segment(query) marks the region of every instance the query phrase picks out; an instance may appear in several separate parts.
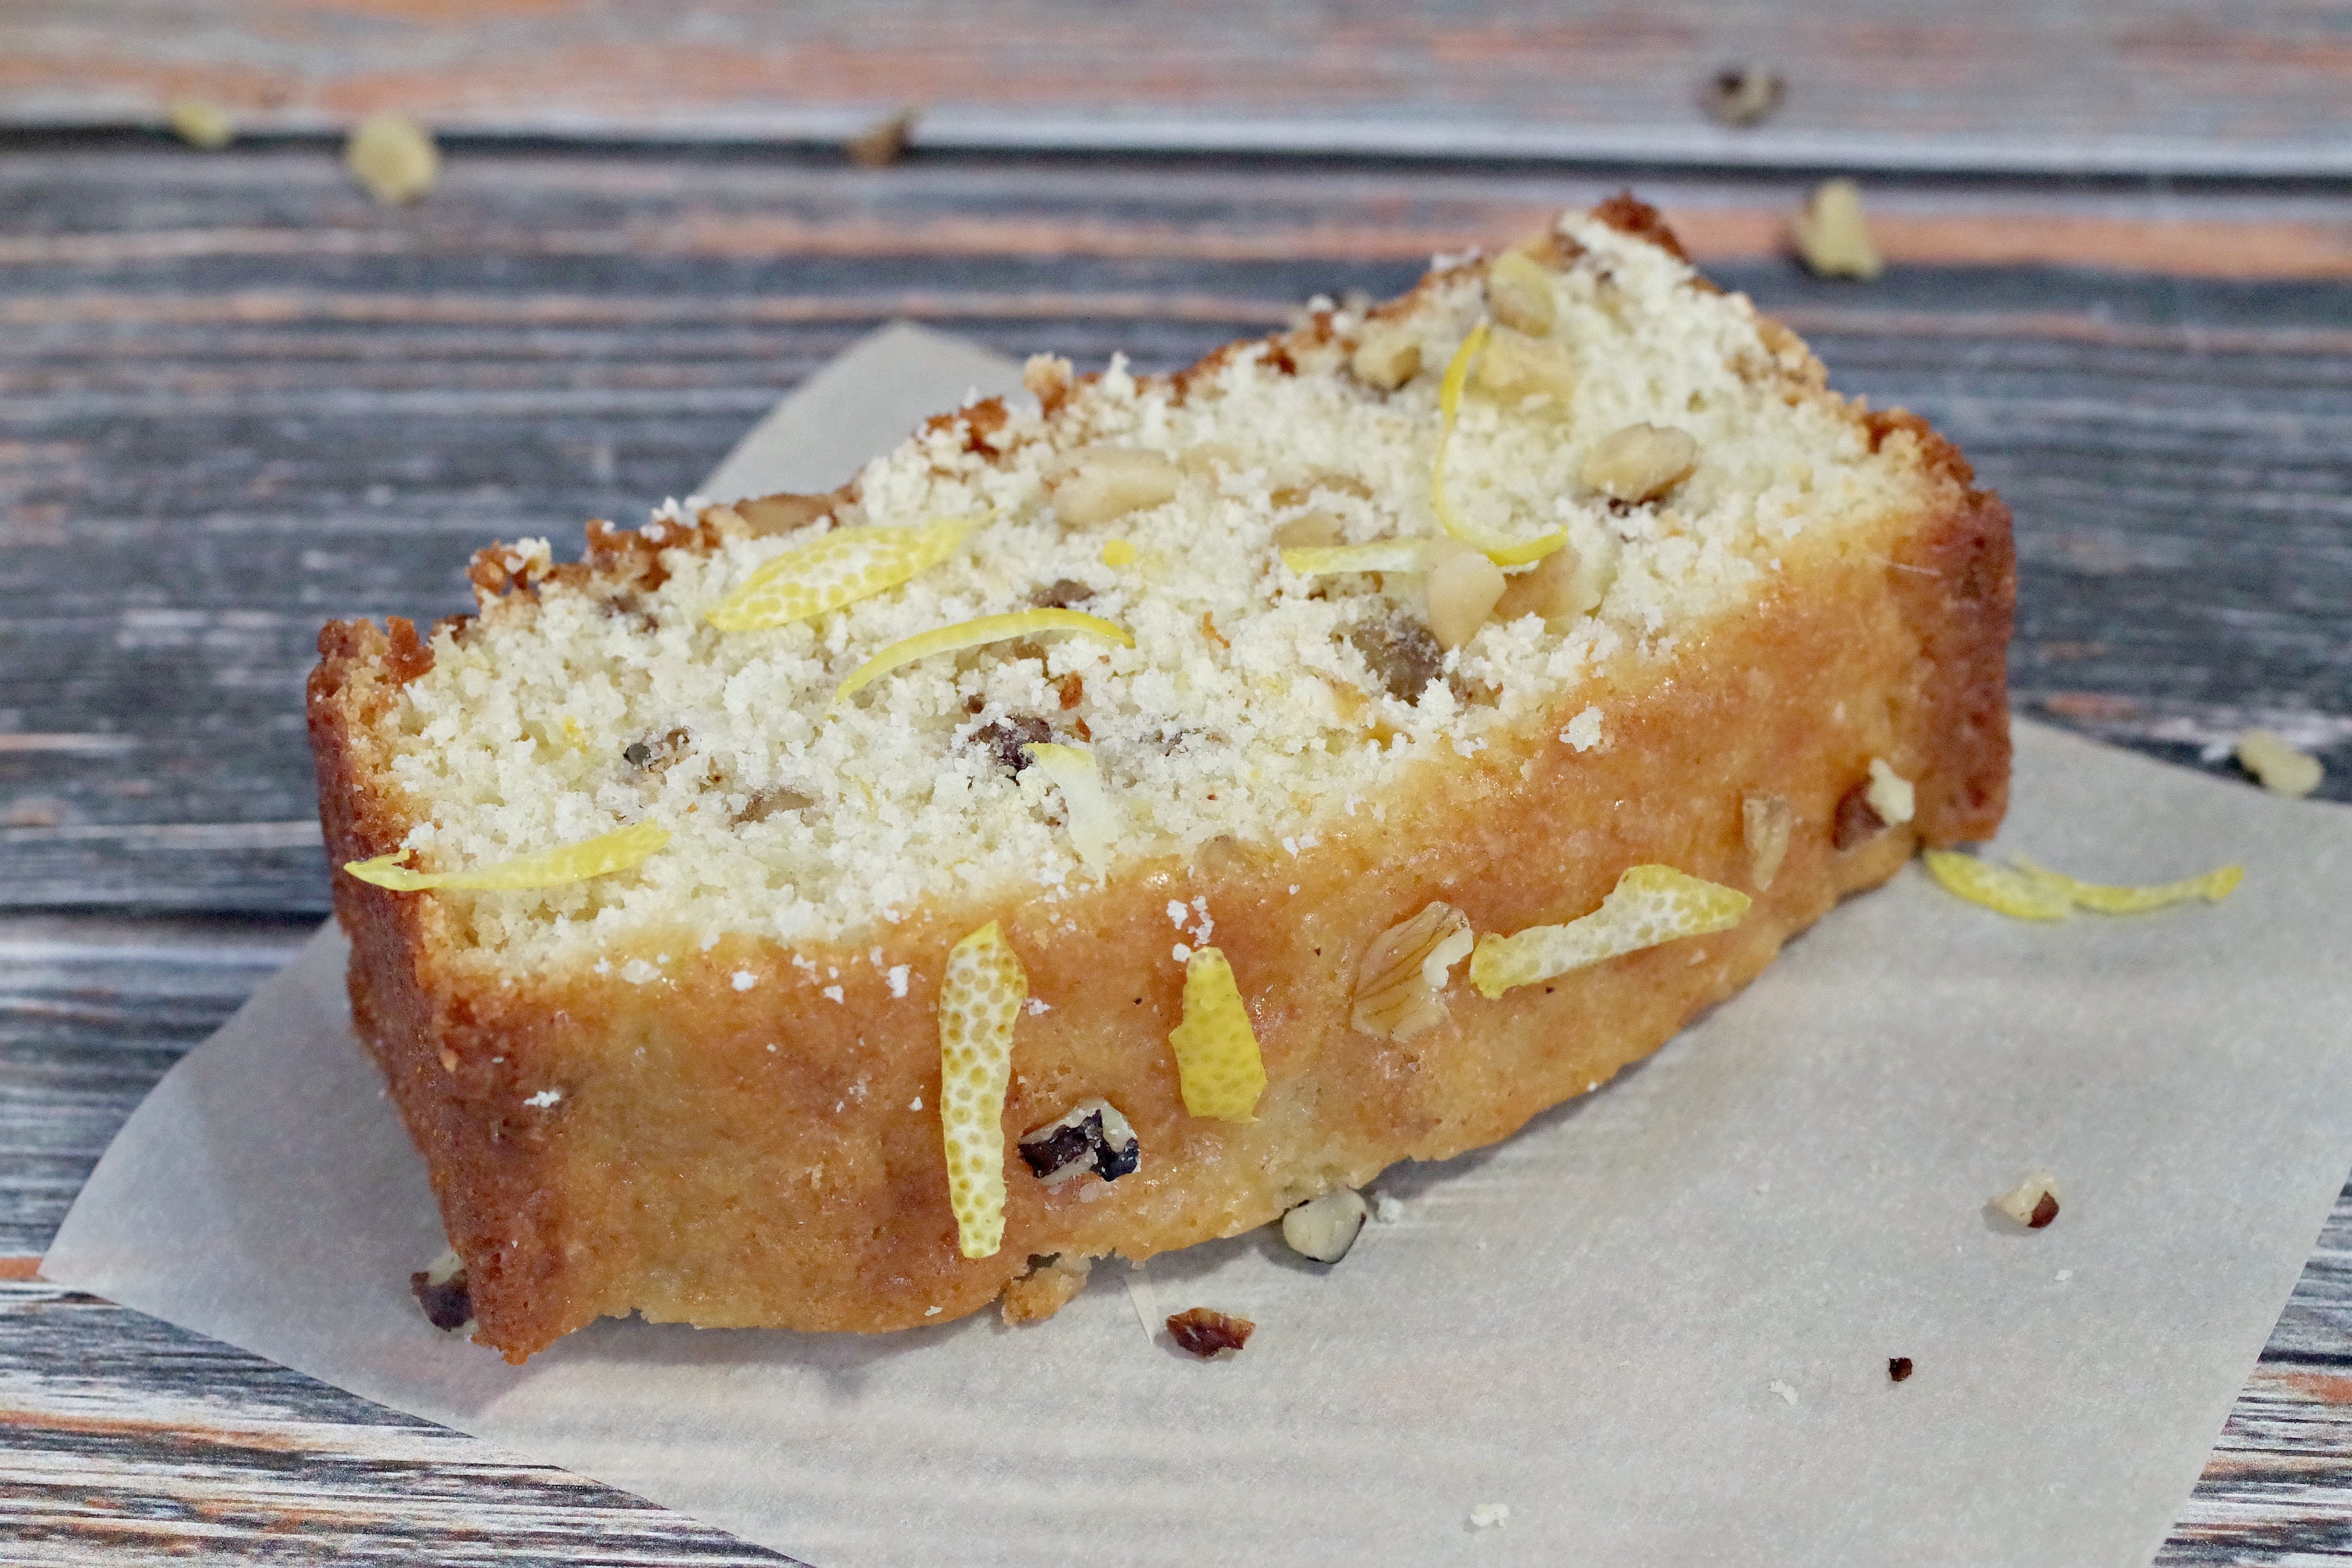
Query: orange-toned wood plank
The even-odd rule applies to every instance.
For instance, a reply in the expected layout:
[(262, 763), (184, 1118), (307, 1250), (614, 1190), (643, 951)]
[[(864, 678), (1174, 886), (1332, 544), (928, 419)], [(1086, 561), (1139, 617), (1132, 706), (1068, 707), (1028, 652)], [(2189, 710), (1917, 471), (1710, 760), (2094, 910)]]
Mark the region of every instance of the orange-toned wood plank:
[(37, 1278), (41, 1259), (37, 1256), (0, 1256), (0, 1280), (30, 1280)]
[[(774, 5), (768, 0), (609, 0), (593, 7), (536, 0), (50, 0), (15, 8), (0, 65), (0, 123), (154, 123), (176, 94), (216, 99), (255, 127), (317, 130), (390, 109), (468, 132), (830, 138), (907, 102), (930, 110), (918, 140), (941, 145), (1202, 146), (1660, 158), (1679, 163), (1770, 162), (1857, 166), (2352, 169), (2352, 52), (2326, 9), (2291, 0), (2240, 0), (2225, 8), (2159, 0), (2125, 16), (2090, 0), (1979, 0), (1935, 11), (1899, 0), (1792, 0), (1728, 8), (1706, 0), (1567, 0), (1537, 12), (1495, 0), (1445, 6), (1273, 7), (1249, 0), (1113, 7), (1070, 0)], [(1791, 83), (1785, 107), (1766, 125), (1743, 133), (1713, 125), (1697, 104), (1706, 78), (1730, 61), (1777, 64)]]

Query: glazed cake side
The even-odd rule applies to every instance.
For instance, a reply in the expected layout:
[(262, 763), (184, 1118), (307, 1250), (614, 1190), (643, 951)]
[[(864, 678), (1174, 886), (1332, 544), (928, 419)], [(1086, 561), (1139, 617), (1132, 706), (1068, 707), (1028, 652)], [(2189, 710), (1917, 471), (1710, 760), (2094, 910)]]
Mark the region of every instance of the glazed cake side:
[[(943, 900), (828, 940), (647, 925), (593, 950), (502, 958), (475, 916), (481, 900), (388, 892), (338, 877), (337, 910), (354, 938), (354, 1012), (430, 1167), (486, 1341), (519, 1357), (601, 1314), (629, 1311), (701, 1323), (875, 1330), (941, 1321), (987, 1304), (1045, 1255), (1139, 1257), (1255, 1226), (1334, 1185), (1360, 1184), (1396, 1158), (1437, 1158), (1494, 1140), (1656, 1047), (1692, 1013), (1738, 988), (1839, 896), (1889, 876), (1915, 845), (1986, 837), (1999, 819), (2007, 782), (2003, 666), (2012, 582), (2006, 512), (1917, 421), (1843, 411), (1856, 436), (1910, 486), (1904, 504), (1783, 551), (1779, 569), (1729, 612), (1678, 627), (1672, 645), (1623, 647), (1460, 751), (1425, 754), (1332, 829), (1206, 841), (1025, 893)], [(1010, 1157), (1005, 1245), (984, 1260), (959, 1255), (939, 1142), (936, 992), (947, 947), (989, 918), (1002, 919), (1045, 1009), (1021, 1019), (1004, 1125), (1009, 1141), (1091, 1095), (1111, 1100), (1137, 1128), (1143, 1162), (1133, 1176), (1047, 1190)], [(1627, 866), (1654, 860), (1758, 895), (1742, 924), (1485, 1000), (1457, 983), (1447, 1023), (1398, 1044), (1349, 1027), (1357, 966), (1370, 940), (1438, 898), (1463, 909), (1478, 930), (1505, 931), (1590, 911)], [(329, 841), (338, 861), (391, 851), (431, 815), (394, 777), (402, 691), (436, 657), (410, 630), (331, 626), (311, 696)], [(1166, 1037), (1181, 1014), (1181, 948), (1209, 940), (1227, 953), (1252, 1009), (1270, 1081), (1253, 1123), (1208, 1122), (1184, 1114)], [(485, 552), (509, 595), (641, 591), (679, 548), (717, 552), (717, 528), (662, 526), (666, 540), (603, 533), (593, 573)], [(1913, 820), (1838, 845), (1841, 814), (1877, 759), (1917, 786)], [(1740, 803), (1759, 792), (1788, 800), (1796, 820), (1786, 861), (1768, 889), (1754, 887)], [(1817, 368), (1781, 337), (1789, 396), (1821, 399)], [(1594, 708), (1602, 736), (1580, 749), (1560, 737)], [(1286, 342), (1307, 359), (1329, 319)]]

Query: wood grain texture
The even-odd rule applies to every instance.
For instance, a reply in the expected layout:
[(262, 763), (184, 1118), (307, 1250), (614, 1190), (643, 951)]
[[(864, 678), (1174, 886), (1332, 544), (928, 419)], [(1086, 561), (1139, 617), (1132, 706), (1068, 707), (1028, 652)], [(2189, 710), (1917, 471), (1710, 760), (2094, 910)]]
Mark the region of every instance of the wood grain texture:
[[(1639, 7), (1582, 0), (1536, 8), (1486, 0), (1419, 6), (1281, 5), (1269, 0), (1189, 0), (1145, 6), (1013, 0), (981, 7), (929, 0), (779, 6), (754, 0), (613, 0), (590, 7), (509, 0), (222, 0), (200, 7), (155, 0), (15, 0), (0, 68), (0, 118), (21, 125), (157, 123), (173, 95), (202, 94), (258, 129), (318, 131), (390, 109), (471, 133), (837, 141), (905, 104), (925, 105), (916, 145), (988, 150), (1067, 148), (1623, 159), (1727, 165), (2344, 174), (2352, 170), (2352, 30), (2340, 9), (2282, 0), (2144, 0), (2131, 6), (2047, 0), (1825, 0), (1802, 6), (1657, 0)], [(1712, 124), (1697, 102), (1702, 82), (1730, 62), (1771, 63), (1790, 79), (1786, 106), (1764, 125), (1741, 132)]]
[[(923, 320), (1017, 353), (1046, 348), (1097, 365), (1117, 349), (1156, 370), (1282, 320), (1312, 292), (1402, 288), (1433, 246), (1500, 242), (1610, 188), (1592, 181), (1365, 169), (1323, 176), (1129, 162), (926, 166), (870, 172), (763, 154), (473, 153), (424, 207), (389, 214), (366, 205), (323, 153), (295, 148), (225, 156), (51, 145), (0, 163), (0, 903), (322, 912), (326, 899), (299, 695), (320, 622), (347, 614), (433, 616), (466, 607), (462, 563), (489, 539), (544, 534), (570, 552), (587, 516), (629, 517), (694, 483), (773, 400), (862, 331), (897, 316)], [(1957, 439), (2017, 510), (2024, 569), (2018, 693), (2050, 718), (2186, 761), (2261, 721), (2328, 753), (2331, 794), (2352, 799), (2352, 574), (2340, 456), (2352, 418), (2352, 283), (1916, 264), (1868, 289), (1820, 282), (1772, 257), (1729, 257), (1714, 269), (1812, 336), (1843, 388), (1925, 413)], [(1658, 188), (1678, 217), (1755, 209), (1799, 186), (1692, 182)], [(2059, 192), (1903, 192), (1892, 205), (1933, 216), (1990, 201), (2021, 220), (2065, 209)], [(2312, 197), (2201, 197), (2202, 222), (2313, 221)], [(2106, 193), (2082, 199), (2104, 222), (2150, 223), (2181, 204)], [(1139, 248), (1113, 241), (1125, 229), (1187, 239)]]

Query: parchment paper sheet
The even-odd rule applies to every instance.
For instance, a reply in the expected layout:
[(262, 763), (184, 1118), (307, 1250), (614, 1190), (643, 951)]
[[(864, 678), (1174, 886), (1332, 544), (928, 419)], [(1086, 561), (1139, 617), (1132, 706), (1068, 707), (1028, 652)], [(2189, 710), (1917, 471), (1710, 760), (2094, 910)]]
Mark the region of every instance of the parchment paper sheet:
[[(2352, 812), (2297, 805), (2021, 725), (2015, 809), (2003, 842), (2083, 876), (2157, 880), (2240, 859), (2246, 885), (2223, 906), (2029, 926), (1954, 900), (1913, 868), (1803, 936), (1759, 983), (1604, 1092), (1551, 1113), (1499, 1148), (1381, 1182), (1402, 1210), (1329, 1271), (1291, 1258), (1265, 1232), (1154, 1261), (1137, 1290), (1115, 1260), (1050, 1324), (1013, 1331), (989, 1316), (880, 1339), (600, 1323), (518, 1368), (426, 1326), (405, 1283), (444, 1244), (422, 1172), (349, 1030), (332, 929), (153, 1091), (104, 1158), (43, 1264), (47, 1276), (254, 1351), (373, 1399), (600, 1479), (821, 1564), (2143, 1564), (2174, 1520), (2352, 1162), (2352, 1013), (2345, 957)], [(739, 452), (714, 491), (838, 483), (848, 431), (875, 450), (903, 430), (908, 382), (920, 408), (954, 401), (977, 379), (970, 349), (935, 357), (904, 329), (854, 353), (761, 431), (779, 469)], [(1202, 1365), (1145, 1336), (1138, 1319), (1200, 1303), (1254, 1317), (1260, 1331), (1239, 1359)], [(2041, 1234), (1988, 1217), (1986, 1199), (2045, 1163), (2063, 1184), (2063, 1214)], [(1473, 1530), (1471, 1508), (1507, 1503), (1501, 1528)], [(1910, 1382), (1888, 1382), (1889, 1356), (1915, 1358)]]

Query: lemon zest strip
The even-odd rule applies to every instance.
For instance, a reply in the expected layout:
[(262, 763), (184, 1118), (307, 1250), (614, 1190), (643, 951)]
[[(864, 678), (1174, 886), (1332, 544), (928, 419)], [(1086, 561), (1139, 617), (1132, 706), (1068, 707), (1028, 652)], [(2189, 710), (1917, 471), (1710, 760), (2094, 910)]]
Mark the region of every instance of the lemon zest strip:
[(2017, 919), (2050, 921), (2063, 920), (2071, 911), (2073, 900), (2063, 889), (2010, 868), (1959, 852), (1930, 849), (1923, 853), (1923, 862), (1930, 876), (1942, 887), (1958, 897)]
[(959, 1250), (967, 1258), (989, 1258), (1001, 1248), (1004, 1226), (1003, 1115), (1015, 1022), (1029, 992), (1026, 973), (997, 921), (992, 921), (957, 942), (950, 953), (938, 1003), (941, 1059), (940, 1110), (951, 1207), (957, 1222)]
[(1433, 509), (1446, 534), (1479, 550), (1498, 566), (1522, 565), (1536, 562), (1567, 544), (1566, 531), (1559, 529), (1523, 542), (1478, 530), (1455, 514), (1445, 495), (1444, 474), (1448, 448), (1457, 421), (1461, 398), (1472, 364), (1488, 339), (1491, 324), (1483, 318), (1468, 333), (1449, 363), (1440, 391), (1441, 426), (1431, 478)]
[(835, 530), (806, 544), (785, 552), (762, 563), (744, 584), (705, 616), (709, 623), (722, 631), (766, 629), (813, 617), (895, 587), (947, 558), (987, 517), (954, 518), (911, 528), (866, 526)]
[(1530, 927), (1510, 935), (1482, 934), (1471, 957), (1469, 976), (1480, 994), (1493, 1000), (1509, 990), (1629, 952), (1687, 937), (1710, 933), (1737, 926), (1752, 902), (1748, 895), (1662, 865), (1645, 864), (1627, 868), (1596, 911), (1562, 924)]
[(1230, 965), (1220, 949), (1204, 946), (1192, 952), (1187, 962), (1181, 1024), (1168, 1036), (1178, 1063), (1181, 1093), (1190, 1115), (1238, 1122), (1255, 1120), (1255, 1108), (1267, 1083), (1260, 1048)]
[(672, 837), (667, 829), (650, 823), (642, 823), (594, 838), (467, 870), (427, 873), (408, 869), (397, 864), (412, 852), (405, 848), (367, 860), (346, 863), (342, 869), (359, 880), (400, 892), (446, 888), (470, 889), (530, 889), (563, 885), (632, 868), (663, 847)]
[(1096, 755), (1090, 749), (1049, 742), (1024, 742), (1021, 749), (1062, 794), (1066, 806), (1066, 827), (1083, 864), (1098, 872), (1107, 868), (1119, 831), (1119, 816), (1103, 785)]
[(2242, 865), (2230, 863), (2200, 875), (2163, 884), (2145, 885), (2107, 885), (2084, 882), (2042, 867), (2022, 856), (2016, 856), (2013, 862), (2023, 874), (2063, 891), (2075, 906), (2097, 912), (2119, 914), (2140, 913), (2200, 899), (2212, 902), (2222, 901), (2242, 884), (2245, 874)]
[(836, 689), (831, 702), (835, 706), (881, 676), (899, 667), (940, 653), (959, 651), (990, 643), (1054, 631), (1072, 631), (1129, 647), (1135, 647), (1133, 635), (1108, 620), (1068, 609), (1043, 608), (979, 617), (928, 631), (888, 645), (852, 672)]
[(1293, 547), (1280, 550), (1280, 558), (1285, 567), (1303, 576), (1360, 572), (1425, 572), (1430, 542), (1421, 539), (1396, 539), (1349, 545)]

